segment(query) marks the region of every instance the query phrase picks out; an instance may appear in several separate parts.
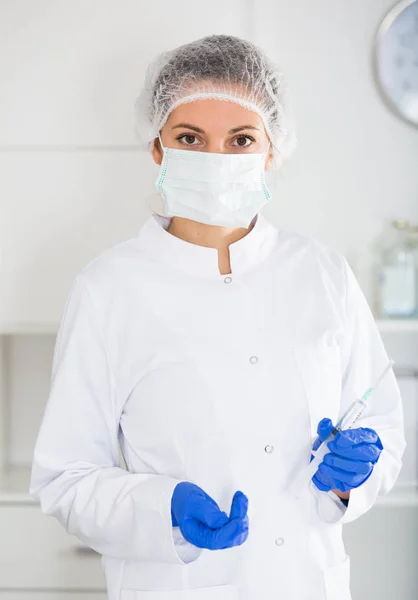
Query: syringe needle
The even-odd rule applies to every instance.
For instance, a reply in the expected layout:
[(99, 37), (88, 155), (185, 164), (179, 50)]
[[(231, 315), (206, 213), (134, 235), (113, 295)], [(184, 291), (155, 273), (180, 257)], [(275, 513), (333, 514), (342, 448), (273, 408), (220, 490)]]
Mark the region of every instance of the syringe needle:
[(389, 363), (385, 369), (382, 373), (378, 378), (373, 386), (372, 385), (374, 392), (376, 389), (380, 384), (390, 369), (392, 369), (396, 361), (390, 360)]

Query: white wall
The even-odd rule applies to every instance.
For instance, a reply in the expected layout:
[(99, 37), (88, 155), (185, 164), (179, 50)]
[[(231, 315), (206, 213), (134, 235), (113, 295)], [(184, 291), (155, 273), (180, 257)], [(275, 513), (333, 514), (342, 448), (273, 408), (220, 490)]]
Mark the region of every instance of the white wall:
[(142, 85), (146, 66), (156, 54), (186, 42), (216, 32), (226, 31), (245, 37), (248, 33), (248, 11), (245, 3), (240, 0), (211, 0), (210, 4), (201, 4), (197, 13), (195, 1), (183, 0), (150, 3), (140, 0), (75, 0), (57, 3), (53, 0), (3, 0), (0, 4), (0, 216), (0, 252), (3, 259), (0, 268), (0, 327), (17, 328), (22, 324), (58, 322), (73, 277), (92, 258), (105, 248), (137, 233), (149, 210), (144, 197), (155, 190), (154, 183), (159, 169), (151, 157), (138, 151), (135, 145), (133, 105)]
[(393, 4), (393, 0), (314, 0), (255, 0), (252, 39), (263, 46), (280, 65), (289, 80), (299, 137), (299, 147), (290, 163), (276, 203), (272, 203), (266, 212), (275, 222), (317, 237), (346, 254), (356, 271), (369, 300), (374, 297), (368, 270), (371, 259), (369, 249), (390, 219), (399, 216), (418, 221), (418, 131), (395, 117), (383, 103), (373, 79), (372, 58), (375, 32), (383, 16)]
[(146, 66), (156, 53), (216, 31), (248, 37), (262, 46), (281, 67), (289, 81), (300, 145), (285, 169), (274, 201), (263, 211), (276, 225), (291, 228), (314, 236), (345, 253), (355, 269), (369, 300), (373, 302), (370, 250), (392, 216), (402, 216), (418, 221), (418, 131), (395, 117), (382, 102), (372, 77), (372, 53), (375, 30), (393, 0), (334, 0), (258, 0), (200, 3), (198, 13), (192, 0), (149, 4), (135, 0), (58, 3), (51, 0), (2, 0), (0, 18), (0, 246), (3, 256), (0, 286), (0, 322), (57, 322), (72, 278), (87, 261), (109, 245), (136, 233), (148, 213), (145, 198), (153, 189), (158, 170), (150, 156), (135, 151), (133, 133), (133, 103), (141, 85)]

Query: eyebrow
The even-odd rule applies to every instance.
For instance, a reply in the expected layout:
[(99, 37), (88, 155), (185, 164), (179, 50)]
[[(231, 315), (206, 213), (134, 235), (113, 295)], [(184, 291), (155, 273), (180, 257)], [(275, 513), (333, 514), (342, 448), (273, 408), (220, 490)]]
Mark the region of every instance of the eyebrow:
[[(198, 127), (185, 123), (180, 123), (173, 127), (172, 129), (179, 128), (187, 128), (196, 131), (196, 132), (204, 134), (205, 132), (204, 130)], [(245, 129), (250, 129), (259, 130), (259, 128), (251, 125), (244, 125), (229, 130), (228, 134), (232, 134)]]

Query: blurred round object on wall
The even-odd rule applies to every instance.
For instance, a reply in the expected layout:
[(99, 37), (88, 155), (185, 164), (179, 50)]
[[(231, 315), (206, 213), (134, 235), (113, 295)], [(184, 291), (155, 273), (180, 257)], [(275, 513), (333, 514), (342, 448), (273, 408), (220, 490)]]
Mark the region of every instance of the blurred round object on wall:
[(395, 5), (385, 16), (378, 30), (374, 52), (375, 73), (379, 89), (386, 104), (401, 118), (406, 122), (418, 127), (418, 0), (403, 0)]

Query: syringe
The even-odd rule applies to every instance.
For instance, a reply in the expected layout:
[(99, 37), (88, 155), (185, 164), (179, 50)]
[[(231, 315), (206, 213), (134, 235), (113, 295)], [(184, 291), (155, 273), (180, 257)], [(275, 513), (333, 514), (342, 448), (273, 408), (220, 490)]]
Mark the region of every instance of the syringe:
[(333, 440), (336, 434), (341, 430), (352, 428), (364, 411), (367, 406), (367, 401), (380, 384), (389, 371), (393, 368), (394, 361), (390, 360), (388, 364), (372, 386), (368, 388), (362, 396), (351, 405), (335, 426), (331, 433), (319, 446), (316, 451), (312, 450), (312, 454), (314, 457), (307, 468), (300, 473), (289, 486), (289, 491), (298, 498), (303, 488), (312, 478), (315, 474), (325, 455), (329, 452), (328, 443)]

